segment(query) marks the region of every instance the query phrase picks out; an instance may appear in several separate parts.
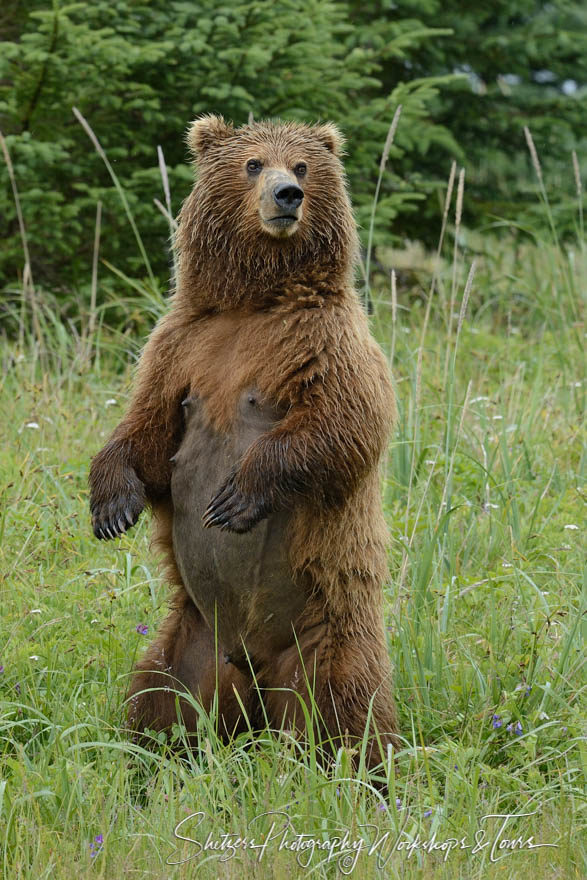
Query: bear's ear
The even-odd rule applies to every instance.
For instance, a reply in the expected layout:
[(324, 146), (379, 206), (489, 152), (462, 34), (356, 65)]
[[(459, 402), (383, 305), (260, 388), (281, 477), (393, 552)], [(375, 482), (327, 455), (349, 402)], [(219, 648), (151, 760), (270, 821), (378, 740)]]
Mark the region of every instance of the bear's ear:
[(340, 155), (343, 149), (345, 141), (344, 137), (336, 125), (329, 122), (330, 123), (319, 124), (314, 126), (314, 133), (323, 146), (336, 156)]
[(187, 139), (188, 145), (196, 157), (204, 155), (210, 147), (218, 144), (234, 134), (234, 128), (232, 124), (226, 123), (222, 116), (208, 114), (198, 118), (193, 122), (188, 130)]

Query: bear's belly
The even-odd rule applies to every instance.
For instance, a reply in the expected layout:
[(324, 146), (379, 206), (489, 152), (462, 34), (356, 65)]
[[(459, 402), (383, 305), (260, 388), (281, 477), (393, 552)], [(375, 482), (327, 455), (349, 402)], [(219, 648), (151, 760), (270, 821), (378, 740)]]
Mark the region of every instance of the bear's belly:
[(176, 560), (186, 589), (224, 650), (237, 665), (247, 666), (244, 645), (252, 660), (265, 659), (294, 643), (293, 625), (305, 606), (304, 590), (294, 582), (288, 558), (287, 531), (291, 513), (285, 511), (272, 514), (245, 534), (234, 534), (216, 527), (205, 529), (202, 524), (202, 516), (208, 504), (253, 441), (272, 427), (278, 417), (274, 407), (259, 404), (257, 392), (250, 390), (240, 396), (233, 432), (225, 436), (211, 429), (204, 416), (203, 402), (191, 397), (186, 405), (186, 429), (180, 448), (175, 457), (171, 485), (173, 505), (173, 543)]

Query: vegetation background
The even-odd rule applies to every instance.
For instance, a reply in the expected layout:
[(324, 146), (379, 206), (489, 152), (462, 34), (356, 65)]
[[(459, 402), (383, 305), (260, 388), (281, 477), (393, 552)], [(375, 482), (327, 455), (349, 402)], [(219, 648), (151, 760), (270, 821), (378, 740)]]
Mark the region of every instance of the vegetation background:
[[(583, 541), (585, 209), (587, 10), (570, 1), (453, 4), (452, 0), (220, 2), (5, 0), (0, 11), (0, 360), (0, 867), (2, 878), (141, 877), (288, 877), (517, 878), (526, 871), (545, 878), (584, 877), (584, 651), (585, 573)], [(124, 694), (134, 659), (164, 614), (167, 592), (149, 548), (147, 516), (120, 542), (103, 545), (92, 539), (87, 510), (88, 462), (122, 415), (140, 345), (165, 306), (174, 267), (169, 244), (177, 211), (192, 182), (182, 135), (190, 118), (207, 110), (242, 123), (250, 116), (337, 120), (348, 137), (347, 171), (365, 248), (358, 283), (370, 303), (372, 328), (387, 354), (396, 384), (400, 416), (384, 469), (384, 500), (392, 537), (385, 612), (403, 737), (399, 755), (384, 754), (374, 777), (341, 750), (334, 765), (320, 766), (316, 742), (303, 749), (286, 734), (252, 733), (227, 746), (217, 740), (215, 715), (201, 718), (201, 748), (181, 757), (168, 748), (185, 733), (179, 727), (144, 752), (124, 730)], [(254, 818), (275, 808), (292, 822), (287, 836), (221, 861), (184, 840), (174, 855), (176, 823), (201, 809), (205, 821), (188, 820), (183, 832), (197, 841), (227, 832), (271, 835), (271, 819)], [(293, 839), (293, 827), (325, 845), (338, 835), (365, 842), (356, 864), (322, 848), (300, 854), (278, 844)], [(500, 836), (501, 819), (484, 816), (514, 814)]]
[[(402, 104), (402, 117), (382, 182), (375, 227), (376, 241), (400, 241), (407, 236), (435, 246), (442, 189), (454, 158), (467, 169), (466, 223), (479, 226), (499, 217), (519, 222), (537, 215), (534, 185), (522, 128), (529, 125), (543, 161), (559, 230), (572, 230), (570, 152), (586, 153), (585, 86), (587, 79), (587, 10), (581, 2), (520, 0), (466, 4), (443, 0), (377, 0), (367, 3), (344, 0), (278, 0), (270, 3), (167, 0), (97, 0), (69, 3), (58, 0), (4, 0), (0, 14), (0, 122), (15, 169), (29, 239), (32, 276), (67, 302), (72, 287), (88, 296), (96, 202), (103, 203), (102, 257), (127, 274), (145, 271), (112, 179), (71, 110), (75, 106), (87, 118), (121, 180), (156, 277), (168, 282), (167, 221), (152, 203), (163, 196), (157, 148), (162, 150), (169, 175), (173, 216), (189, 191), (191, 179), (183, 137), (188, 121), (201, 112), (219, 111), (239, 125), (250, 115), (305, 119), (331, 119), (341, 124), (349, 140), (347, 167), (359, 222), (366, 230), (382, 147), (396, 106)], [(4, 167), (0, 192), (0, 287), (11, 284), (22, 270), (21, 240), (11, 189)]]

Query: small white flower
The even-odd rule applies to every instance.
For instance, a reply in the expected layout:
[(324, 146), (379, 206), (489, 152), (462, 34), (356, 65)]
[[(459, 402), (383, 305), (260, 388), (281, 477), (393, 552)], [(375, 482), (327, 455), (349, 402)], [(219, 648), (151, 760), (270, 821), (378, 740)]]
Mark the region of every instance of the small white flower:
[(39, 659), (38, 655), (30, 655), (29, 659), (34, 661), (38, 661)]
[(548, 715), (545, 711), (541, 711), (538, 716), (539, 720), (550, 720), (550, 718)]
[(575, 524), (566, 524), (564, 527), (565, 530), (569, 530), (574, 531), (579, 529), (579, 527)]
[(496, 421), (503, 420), (503, 416), (501, 415), (495, 415), (491, 418)]
[(33, 609), (28, 613), (33, 614), (41, 614), (43, 610), (39, 609)]
[(90, 621), (91, 624), (95, 623), (97, 623), (100, 621), (96, 618), (95, 618)]
[(111, 399), (106, 400), (105, 405), (107, 407), (112, 406), (117, 404), (117, 400), (113, 398), (109, 398)]
[(30, 429), (39, 430), (39, 424), (36, 422), (28, 422), (30, 423), (26, 423), (25, 427)]
[(514, 566), (512, 564), (507, 562), (503, 562), (502, 565), (503, 568), (510, 568)]
[(486, 396), (479, 396), (471, 400), (471, 404), (482, 402), (487, 402), (491, 399), (490, 398)]

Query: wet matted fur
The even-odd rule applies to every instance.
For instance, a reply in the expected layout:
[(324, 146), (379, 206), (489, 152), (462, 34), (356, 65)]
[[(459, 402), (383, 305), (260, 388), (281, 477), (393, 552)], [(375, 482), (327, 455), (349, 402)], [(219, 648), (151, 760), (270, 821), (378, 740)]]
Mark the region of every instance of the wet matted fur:
[[(379, 466), (393, 424), (395, 404), (385, 358), (372, 338), (352, 281), (358, 241), (340, 159), (341, 137), (335, 126), (263, 122), (236, 128), (210, 115), (195, 121), (188, 136), (197, 164), (197, 182), (181, 210), (177, 240), (179, 275), (170, 310), (156, 326), (143, 352), (128, 413), (92, 463), (90, 478), (93, 522), (97, 537), (116, 537), (134, 523), (147, 502), (153, 508), (156, 539), (165, 554), (170, 580), (178, 588), (169, 615), (137, 668), (130, 691), (130, 721), (137, 728), (168, 729), (177, 719), (177, 692), (187, 689), (208, 709), (216, 695), (224, 732), (230, 734), (244, 727), (239, 701), (252, 719), (260, 719), (259, 686), (267, 715), (274, 726), (304, 731), (298, 696), (308, 700), (308, 681), (320, 713), (322, 733), (352, 741), (362, 738), (370, 710), (383, 745), (396, 742), (396, 721), (382, 611), (387, 535), (380, 495)], [(195, 727), (195, 711), (184, 701), (179, 702), (187, 729)], [(278, 187), (285, 195), (278, 206)]]

